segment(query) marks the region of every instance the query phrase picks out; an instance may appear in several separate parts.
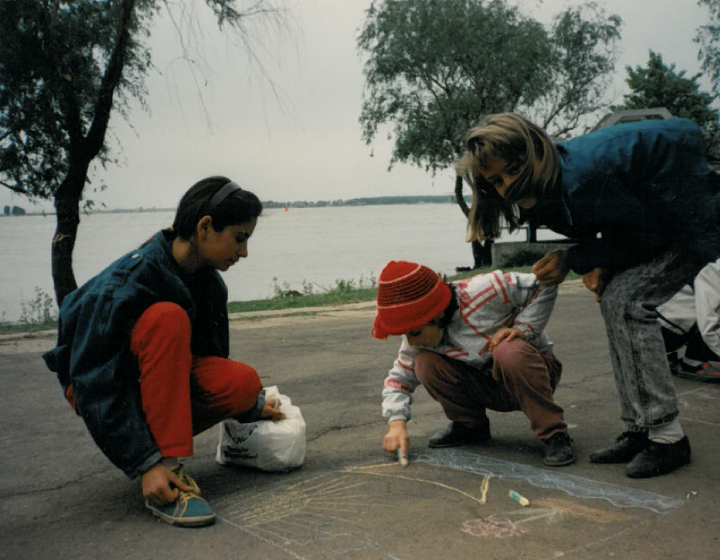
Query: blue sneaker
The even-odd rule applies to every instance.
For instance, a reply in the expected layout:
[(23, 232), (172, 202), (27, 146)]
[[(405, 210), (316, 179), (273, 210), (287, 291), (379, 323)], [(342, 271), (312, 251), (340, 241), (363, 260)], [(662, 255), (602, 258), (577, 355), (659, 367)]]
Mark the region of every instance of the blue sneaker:
[(183, 466), (172, 469), (179, 478), (193, 489), (189, 492), (180, 490), (177, 499), (171, 503), (161, 506), (155, 504), (149, 500), (145, 500), (145, 506), (153, 515), (170, 524), (182, 527), (200, 527), (213, 524), (216, 519), (216, 514), (206, 501), (200, 497), (200, 490), (193, 478), (184, 472)]

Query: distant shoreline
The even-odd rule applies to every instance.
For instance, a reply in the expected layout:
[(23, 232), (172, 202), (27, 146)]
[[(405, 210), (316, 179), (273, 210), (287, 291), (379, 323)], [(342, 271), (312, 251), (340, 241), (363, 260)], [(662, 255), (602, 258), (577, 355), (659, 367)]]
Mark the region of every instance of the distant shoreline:
[[(340, 207), (349, 206), (393, 205), (402, 204), (456, 204), (454, 193), (445, 195), (392, 196), (357, 198), (344, 200), (320, 201), (295, 201), (281, 202), (272, 200), (262, 201), (264, 209), (305, 208)], [(137, 208), (100, 209), (92, 209), (88, 214), (141, 213), (164, 212), (174, 212), (176, 208), (149, 208), (139, 207)], [(53, 216), (57, 213), (44, 211), (36, 212), (27, 211), (23, 214), (12, 215), (0, 214), (0, 218), (20, 218), (30, 216)], [(466, 199), (469, 205), (470, 200)]]

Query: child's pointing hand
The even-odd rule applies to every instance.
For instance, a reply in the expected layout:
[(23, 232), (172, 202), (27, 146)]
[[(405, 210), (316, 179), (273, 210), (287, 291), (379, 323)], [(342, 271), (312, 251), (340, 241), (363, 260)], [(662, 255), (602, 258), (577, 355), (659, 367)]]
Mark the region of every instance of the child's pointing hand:
[(407, 425), (405, 420), (395, 420), (390, 422), (389, 429), (383, 440), (383, 446), (384, 450), (390, 453), (396, 453), (399, 448), (400, 451), (400, 457), (407, 457), (409, 446), (409, 441), (407, 429)]

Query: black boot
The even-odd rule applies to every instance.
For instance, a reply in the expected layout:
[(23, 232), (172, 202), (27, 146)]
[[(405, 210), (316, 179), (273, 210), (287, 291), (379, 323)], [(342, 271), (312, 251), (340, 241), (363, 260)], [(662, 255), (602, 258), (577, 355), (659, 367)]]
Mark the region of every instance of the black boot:
[(669, 473), (686, 464), (690, 463), (691, 455), (691, 450), (688, 437), (686, 436), (677, 442), (670, 444), (666, 444), (650, 441), (647, 447), (637, 455), (626, 467), (626, 473), (629, 478), (647, 478), (664, 474)]
[(607, 447), (598, 450), (592, 453), (589, 458), (591, 463), (612, 464), (630, 462), (635, 456), (648, 446), (649, 443), (647, 431), (635, 432), (623, 432), (617, 439), (615, 443)]
[(467, 444), (479, 443), (491, 440), (489, 421), (484, 425), (479, 427), (470, 427), (451, 421), (445, 429), (431, 437), (428, 443), (428, 447), (437, 448), (459, 446)]
[(572, 443), (572, 439), (566, 432), (559, 432), (544, 441), (546, 448), (543, 463), (549, 466), (563, 466), (571, 464), (575, 461), (575, 455)]

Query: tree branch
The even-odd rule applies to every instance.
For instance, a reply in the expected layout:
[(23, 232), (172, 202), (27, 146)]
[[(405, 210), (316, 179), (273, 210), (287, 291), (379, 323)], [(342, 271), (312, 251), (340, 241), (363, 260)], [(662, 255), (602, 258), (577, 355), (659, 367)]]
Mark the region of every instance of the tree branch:
[(116, 41), (101, 82), (98, 98), (95, 108), (93, 120), (84, 143), (84, 153), (89, 162), (98, 154), (103, 145), (112, 109), (114, 92), (122, 76), (127, 48), (130, 41), (130, 25), (132, 16), (135, 9), (136, 0), (123, 0), (120, 11), (120, 18), (118, 24)]
[(33, 193), (30, 191), (21, 187), (15, 186), (9, 184), (4, 181), (0, 181), (0, 185), (18, 194), (24, 195), (32, 198)]

